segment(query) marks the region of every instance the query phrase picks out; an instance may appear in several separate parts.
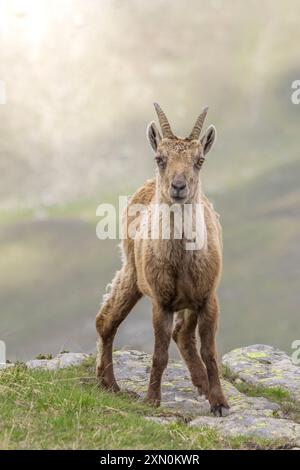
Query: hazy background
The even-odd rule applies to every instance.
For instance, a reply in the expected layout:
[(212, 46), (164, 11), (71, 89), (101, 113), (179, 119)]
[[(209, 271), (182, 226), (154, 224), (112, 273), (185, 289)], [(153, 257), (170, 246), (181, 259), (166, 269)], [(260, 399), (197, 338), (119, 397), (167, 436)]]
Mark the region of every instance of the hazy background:
[[(300, 239), (300, 168), (299, 147), (300, 107), (291, 103), (291, 83), (300, 77), (300, 2), (273, 0), (126, 0), (0, 0), (0, 79), (6, 85), (6, 103), (0, 106), (0, 339), (6, 340), (9, 359), (24, 359), (40, 353), (56, 353), (61, 350), (90, 351), (95, 347), (94, 319), (106, 285), (120, 264), (117, 241), (99, 241), (96, 237), (96, 206), (102, 202), (117, 202), (119, 194), (130, 194), (154, 173), (153, 155), (145, 139), (146, 124), (155, 118), (152, 103), (157, 100), (167, 113), (176, 134), (183, 135), (189, 132), (199, 111), (207, 104), (211, 107), (206, 124), (214, 123), (218, 131), (218, 142), (206, 161), (202, 176), (206, 192), (220, 213), (224, 234), (224, 272), (220, 290), (221, 320), (218, 342), (221, 353), (236, 347), (259, 342), (268, 343), (290, 351), (291, 342), (300, 337), (299, 319)], [(141, 301), (118, 333), (117, 346), (153, 350), (150, 301)]]

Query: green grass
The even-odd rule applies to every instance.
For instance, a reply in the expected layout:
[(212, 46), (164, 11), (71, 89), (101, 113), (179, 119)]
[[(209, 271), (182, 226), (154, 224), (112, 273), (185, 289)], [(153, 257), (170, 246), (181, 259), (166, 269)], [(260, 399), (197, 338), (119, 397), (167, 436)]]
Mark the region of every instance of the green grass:
[(250, 385), (240, 380), (238, 381), (235, 380), (239, 377), (233, 373), (228, 367), (222, 364), (220, 367), (220, 371), (223, 378), (228, 380), (235, 385), (235, 386), (240, 392), (252, 397), (258, 397), (256, 396), (264, 397), (272, 401), (280, 402), (284, 399), (292, 400), (288, 391), (280, 387), (266, 387)]
[[(280, 443), (273, 443), (263, 440), (252, 441), (242, 436), (229, 439), (221, 438), (216, 431), (204, 427), (200, 428), (189, 427), (183, 417), (169, 410), (161, 408), (154, 408), (125, 394), (110, 394), (99, 389), (95, 381), (93, 360), (89, 360), (83, 365), (53, 372), (38, 370), (30, 370), (20, 363), (15, 367), (0, 371), (0, 449), (148, 449), (212, 449), (231, 448), (235, 449), (280, 447)], [(145, 416), (173, 417), (173, 422), (165, 425), (158, 424), (145, 419)]]
[(278, 403), (280, 406), (281, 413), (283, 413), (285, 417), (289, 418), (293, 421), (300, 423), (300, 405), (293, 400), (288, 391), (279, 387), (273, 387), (267, 388), (259, 386), (255, 387), (244, 383), (235, 383), (236, 388), (241, 392), (253, 397), (264, 397), (271, 401)]
[(236, 380), (237, 376), (231, 372), (229, 368), (223, 365), (222, 364), (221, 369), (222, 377), (228, 380), (242, 393), (252, 397), (263, 397), (271, 401), (279, 404), (281, 413), (286, 417), (296, 422), (300, 423), (300, 405), (293, 399), (288, 391), (280, 387), (267, 387), (250, 385), (240, 380)]
[(260, 387), (251, 387), (244, 383), (240, 383), (237, 387), (241, 392), (253, 397), (258, 396), (264, 397), (270, 400), (270, 401), (274, 401), (280, 403), (282, 403), (283, 400), (290, 399), (290, 395), (289, 392), (279, 387), (272, 387), (268, 388)]
[(21, 365), (0, 372), (0, 449), (53, 449), (58, 448), (83, 449), (203, 449), (220, 447), (224, 445), (214, 431), (206, 429), (197, 430), (190, 428), (178, 417), (176, 422), (165, 426), (146, 420), (144, 416), (163, 415), (171, 415), (173, 413), (155, 409), (125, 395), (114, 395), (101, 391), (96, 385), (94, 377), (94, 368), (88, 365), (54, 372), (30, 370)]

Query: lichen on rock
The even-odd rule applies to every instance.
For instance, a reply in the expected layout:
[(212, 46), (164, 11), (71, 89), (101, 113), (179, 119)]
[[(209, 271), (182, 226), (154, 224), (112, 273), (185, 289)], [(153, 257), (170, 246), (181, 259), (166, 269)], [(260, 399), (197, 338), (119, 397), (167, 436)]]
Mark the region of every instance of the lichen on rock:
[(284, 352), (271, 346), (259, 344), (237, 349), (236, 349), (224, 355), (222, 359), (222, 363), (229, 371), (229, 372), (248, 384), (257, 387), (277, 387), (289, 393), (292, 398), (300, 403), (300, 367), (294, 364), (291, 358)]

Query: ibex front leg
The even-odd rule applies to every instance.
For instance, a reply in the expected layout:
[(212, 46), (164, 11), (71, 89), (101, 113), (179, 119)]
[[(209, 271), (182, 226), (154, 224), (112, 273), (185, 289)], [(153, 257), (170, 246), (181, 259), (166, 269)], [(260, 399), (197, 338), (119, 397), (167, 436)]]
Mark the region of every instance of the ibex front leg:
[(161, 401), (161, 386), (162, 376), (168, 362), (168, 351), (171, 339), (173, 323), (173, 312), (168, 311), (158, 306), (154, 305), (153, 308), (153, 323), (155, 338), (155, 342), (153, 358), (148, 391), (146, 400), (156, 406), (159, 406)]
[(99, 348), (97, 360), (97, 376), (102, 386), (113, 391), (120, 391), (114, 376), (112, 355), (114, 338), (120, 323), (124, 320), (141, 296), (137, 286), (135, 268), (130, 265), (126, 265), (121, 270), (117, 272), (112, 284), (111, 292), (107, 296), (96, 318), (96, 326), (99, 336)]
[(217, 328), (219, 312), (218, 302), (215, 294), (210, 297), (201, 311), (199, 317), (199, 332), (201, 343), (201, 356), (206, 366), (209, 384), (209, 399), (212, 412), (217, 416), (224, 416), (228, 414), (229, 407), (226, 399), (223, 393), (219, 377), (219, 373), (217, 359), (217, 355), (215, 339)]

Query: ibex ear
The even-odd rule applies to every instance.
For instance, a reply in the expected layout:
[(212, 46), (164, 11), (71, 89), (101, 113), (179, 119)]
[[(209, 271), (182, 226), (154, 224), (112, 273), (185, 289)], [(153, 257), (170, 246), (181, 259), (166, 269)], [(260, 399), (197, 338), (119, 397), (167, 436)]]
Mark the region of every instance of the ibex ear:
[(203, 152), (205, 156), (208, 152), (209, 152), (213, 145), (216, 140), (216, 128), (212, 125), (210, 126), (209, 126), (205, 134), (201, 139), (201, 143), (203, 148)]
[(157, 149), (158, 145), (161, 140), (161, 136), (154, 122), (150, 122), (148, 126), (147, 127), (147, 137), (151, 146), (156, 153)]

